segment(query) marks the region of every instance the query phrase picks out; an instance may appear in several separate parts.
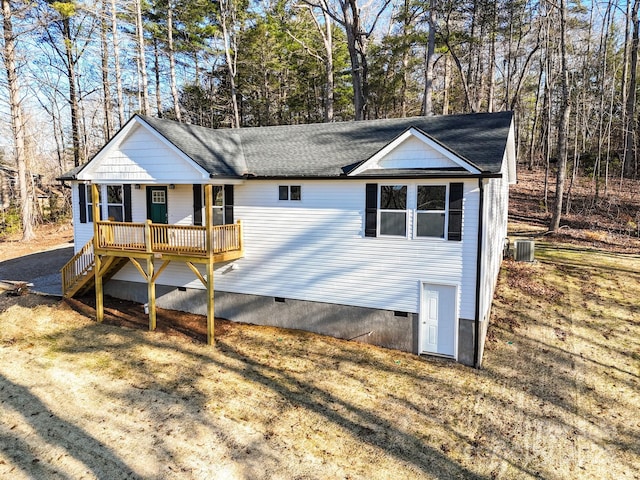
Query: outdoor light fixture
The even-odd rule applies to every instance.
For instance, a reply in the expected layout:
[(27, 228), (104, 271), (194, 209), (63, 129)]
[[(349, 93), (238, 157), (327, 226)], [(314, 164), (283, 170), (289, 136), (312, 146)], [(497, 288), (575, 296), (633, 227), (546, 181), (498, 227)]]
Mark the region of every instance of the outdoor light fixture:
[(140, 190), (141, 189), (141, 185), (139, 184), (135, 184), (135, 186), (134, 186), (136, 190)]
[(171, 190), (175, 189), (175, 184), (170, 184), (169, 187), (169, 189), (173, 189)]

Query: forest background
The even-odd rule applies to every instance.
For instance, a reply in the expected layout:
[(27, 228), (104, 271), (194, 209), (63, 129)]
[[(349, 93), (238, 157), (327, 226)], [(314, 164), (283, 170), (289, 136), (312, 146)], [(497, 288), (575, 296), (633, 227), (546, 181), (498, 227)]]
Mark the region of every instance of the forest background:
[[(638, 158), (637, 77), (640, 0), (601, 1), (451, 0), (139, 0), (120, 2), (113, 0), (59, 2), (2, 0), (2, 56), (4, 68), (0, 76), (0, 163), (16, 168), (18, 179), (15, 196), (25, 240), (32, 237), (35, 218), (31, 174), (41, 174), (50, 182), (62, 173), (87, 161), (136, 112), (215, 128), (256, 126), (514, 110), (520, 167), (544, 169), (545, 188), (539, 207), (549, 214), (549, 230), (558, 230), (562, 216), (572, 212), (571, 193), (576, 178), (589, 177), (590, 201), (579, 205), (584, 211), (611, 207), (605, 200), (615, 191), (637, 194)], [(639, 208), (619, 215), (620, 231), (638, 236)]]

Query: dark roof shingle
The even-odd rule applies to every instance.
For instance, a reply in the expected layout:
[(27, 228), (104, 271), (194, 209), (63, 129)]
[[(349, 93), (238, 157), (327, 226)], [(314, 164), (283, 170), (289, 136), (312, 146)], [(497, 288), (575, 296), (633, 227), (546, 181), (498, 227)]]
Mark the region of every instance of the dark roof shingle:
[(458, 156), (475, 166), (483, 173), (496, 173), (500, 171), (512, 120), (512, 112), (499, 112), (423, 117), (246, 128), (236, 129), (212, 129), (144, 116), (140, 118), (213, 176), (228, 177), (252, 176), (257, 177), (337, 177), (343, 175), (370, 158), (408, 129), (415, 128), (427, 135)]

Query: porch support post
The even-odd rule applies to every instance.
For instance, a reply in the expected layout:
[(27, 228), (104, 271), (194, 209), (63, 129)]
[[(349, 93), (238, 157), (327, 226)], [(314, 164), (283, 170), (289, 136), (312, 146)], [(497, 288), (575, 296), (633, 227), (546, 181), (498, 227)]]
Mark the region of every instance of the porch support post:
[(149, 255), (146, 262), (147, 277), (148, 287), (148, 300), (149, 322), (149, 330), (153, 332), (156, 328), (156, 294), (155, 283), (154, 270), (153, 257)]
[(211, 257), (207, 263), (207, 344), (210, 345), (214, 344), (215, 338), (214, 334), (215, 324), (214, 295), (214, 263)]
[(206, 270), (207, 278), (206, 286), (207, 290), (207, 344), (212, 345), (215, 340), (214, 336), (215, 326), (214, 291), (214, 277), (213, 244), (213, 220), (212, 218), (213, 188), (211, 184), (205, 184), (205, 218), (206, 232), (207, 258)]
[(98, 222), (100, 219), (99, 189), (99, 185), (92, 183), (91, 186), (92, 210), (94, 237), (93, 236), (94, 248), (94, 267), (95, 283), (96, 305), (96, 318), (97, 322), (102, 322), (104, 318), (103, 287), (102, 274), (102, 259), (98, 253), (99, 241), (99, 233)]
[(103, 288), (102, 265), (102, 260), (99, 254), (94, 254), (94, 261), (95, 283), (96, 305), (96, 318), (97, 322), (102, 322), (104, 318)]

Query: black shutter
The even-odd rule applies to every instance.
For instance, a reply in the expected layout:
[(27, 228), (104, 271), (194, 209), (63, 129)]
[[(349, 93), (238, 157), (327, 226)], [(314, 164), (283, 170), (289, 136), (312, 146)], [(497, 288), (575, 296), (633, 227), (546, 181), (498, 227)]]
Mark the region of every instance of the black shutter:
[(378, 201), (377, 197), (378, 191), (378, 184), (366, 184), (365, 219), (365, 236), (370, 237), (377, 237), (377, 205)]
[(202, 225), (202, 185), (198, 184), (193, 184), (193, 224), (200, 226)]
[(224, 220), (225, 224), (234, 224), (234, 206), (233, 208), (234, 200), (234, 192), (233, 185), (224, 185)]
[(462, 226), (463, 204), (463, 197), (464, 183), (451, 183), (449, 189), (449, 213), (448, 236), (448, 240), (461, 241), (462, 237)]
[(131, 190), (131, 186), (132, 185), (128, 184), (123, 185), (124, 201), (124, 222), (132, 222), (132, 213)]
[(79, 213), (80, 223), (87, 223), (87, 212), (86, 191), (86, 187), (84, 184), (78, 183), (79, 203)]

